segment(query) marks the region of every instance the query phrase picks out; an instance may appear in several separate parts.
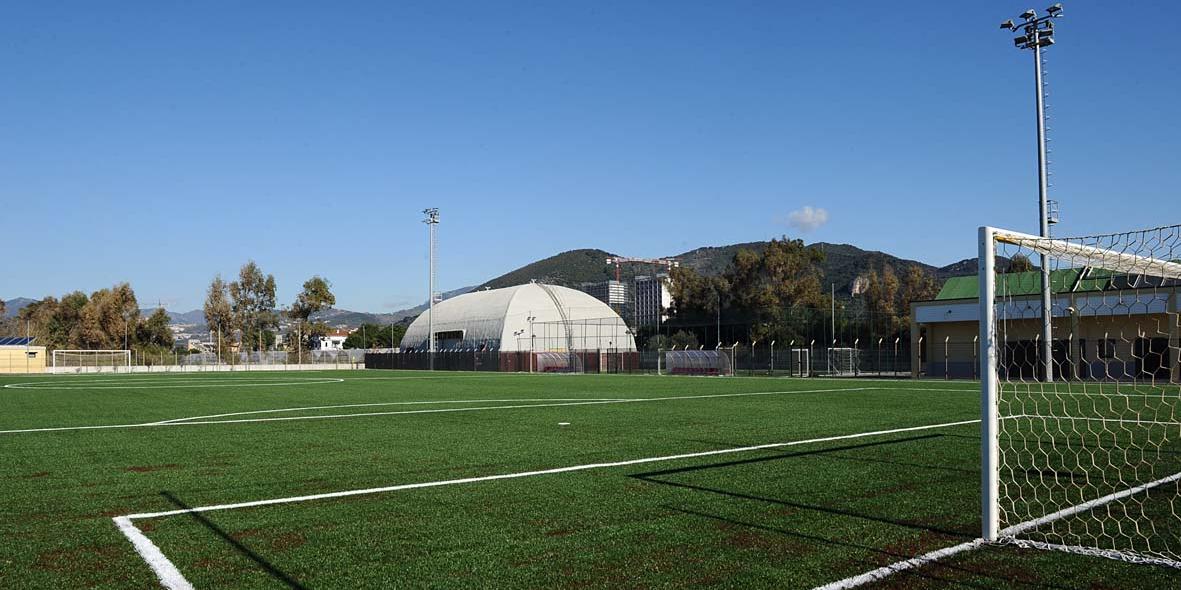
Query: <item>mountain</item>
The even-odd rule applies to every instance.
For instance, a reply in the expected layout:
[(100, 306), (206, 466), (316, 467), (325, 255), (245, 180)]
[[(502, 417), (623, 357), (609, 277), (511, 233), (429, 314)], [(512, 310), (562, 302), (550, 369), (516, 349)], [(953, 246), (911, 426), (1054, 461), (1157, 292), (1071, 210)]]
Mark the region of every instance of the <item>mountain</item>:
[[(333, 326), (357, 327), (362, 323), (381, 324), (389, 324), (408, 323), (428, 308), (428, 303), (424, 303), (417, 306), (389, 313), (374, 313), (358, 312), (333, 308), (312, 314), (313, 321), (322, 321)], [(471, 291), (475, 288), (470, 286), (440, 293), (442, 301)]]
[[(915, 260), (904, 259), (879, 251), (868, 251), (848, 244), (814, 243), (805, 247), (823, 251), (826, 257), (822, 267), (822, 284), (826, 286), (835, 283), (838, 294), (849, 295), (855, 278), (888, 264), (900, 273), (913, 264), (933, 274), (941, 280), (956, 274), (973, 274), (974, 268), (966, 268), (969, 262), (974, 266), (975, 258), (940, 269)], [(497, 288), (526, 283), (532, 280), (576, 288), (582, 283), (604, 281), (615, 277), (614, 270), (605, 260), (613, 254), (597, 249), (580, 249), (565, 252), (528, 264), (480, 285), (476, 289)], [(718, 275), (725, 271), (738, 251), (745, 249), (761, 252), (768, 242), (749, 242), (729, 245), (700, 247), (671, 257), (686, 267), (706, 276)], [(637, 274), (650, 274), (654, 269), (648, 264), (627, 264), (621, 268), (620, 279), (629, 284)], [(961, 273), (957, 265), (965, 266)]]
[(28, 305), (37, 301), (32, 299), (21, 297), (20, 297), (5, 301), (5, 306), (6, 310), (3, 317), (14, 317), (18, 314), (20, 310)]
[(613, 254), (597, 249), (580, 249), (565, 252), (531, 263), (479, 285), (474, 290), (493, 289), (507, 287), (527, 283), (533, 280), (558, 285), (576, 287), (581, 283), (605, 281), (614, 277), (612, 268), (605, 261)]

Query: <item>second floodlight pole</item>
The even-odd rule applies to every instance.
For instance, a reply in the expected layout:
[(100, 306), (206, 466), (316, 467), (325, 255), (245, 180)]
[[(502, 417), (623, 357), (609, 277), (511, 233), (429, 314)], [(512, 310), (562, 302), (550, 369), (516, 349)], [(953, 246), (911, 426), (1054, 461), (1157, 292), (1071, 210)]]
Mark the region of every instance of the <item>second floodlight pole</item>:
[[(1041, 50), (1039, 43), (1040, 32), (1035, 26), (1032, 32), (1034, 44), (1033, 50), (1035, 75), (1037, 124), (1039, 207), (1040, 237), (1049, 238), (1048, 184), (1043, 80)], [(1053, 381), (1052, 337), (1052, 286), (1050, 282), (1049, 256), (1043, 251), (1040, 257), (1042, 292), (1042, 351), (1044, 378), (1045, 383)]]
[[(1001, 24), (1001, 29), (1024, 32), (1013, 40), (1018, 49), (1032, 49), (1034, 61), (1039, 197), (1039, 229), (1041, 238), (1049, 238), (1048, 182), (1044, 93), (1041, 48), (1054, 44), (1054, 20), (1063, 16), (1061, 3), (1057, 3), (1046, 9), (1046, 15), (1041, 17), (1031, 8), (1020, 15), (1021, 25), (1008, 20)], [(1040, 352), (1042, 359), (1043, 381), (1048, 382), (1053, 381), (1052, 288), (1050, 279), (1049, 256), (1043, 252), (1040, 256), (1042, 330)]]
[(434, 371), (436, 345), (435, 334), (433, 327), (435, 294), (435, 227), (439, 222), (439, 211), (436, 207), (423, 210), (427, 217), (424, 221), (428, 226), (429, 254), (429, 267), (428, 321), (428, 342), (429, 364), (430, 371)]

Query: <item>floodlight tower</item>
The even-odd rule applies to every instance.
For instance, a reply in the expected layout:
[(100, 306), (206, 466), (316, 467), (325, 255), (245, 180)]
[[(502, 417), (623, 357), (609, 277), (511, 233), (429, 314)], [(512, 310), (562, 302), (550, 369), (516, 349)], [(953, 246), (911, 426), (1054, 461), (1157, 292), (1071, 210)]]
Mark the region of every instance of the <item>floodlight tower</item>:
[[(1031, 49), (1033, 54), (1035, 83), (1038, 172), (1039, 208), (1039, 221), (1040, 237), (1050, 237), (1051, 213), (1048, 202), (1048, 181), (1045, 118), (1045, 91), (1042, 67), (1042, 49), (1054, 44), (1054, 20), (1063, 16), (1061, 3), (1047, 7), (1045, 16), (1038, 16), (1035, 10), (1029, 8), (1018, 17), (1023, 21), (1017, 25), (1012, 19), (1002, 22), (1000, 28), (1023, 33), (1013, 39), (1015, 46), (1020, 49)], [(1041, 351), (1044, 374), (1044, 381), (1053, 381), (1052, 337), (1051, 322), (1052, 315), (1049, 259), (1043, 252), (1040, 257), (1042, 292), (1042, 334)]]
[(434, 358), (436, 347), (435, 334), (433, 328), (434, 315), (433, 310), (436, 298), (435, 285), (436, 272), (435, 261), (436, 227), (439, 223), (439, 208), (426, 208), (423, 212), (427, 217), (422, 221), (428, 225), (429, 253), (429, 289), (428, 312), (428, 343), (430, 370), (434, 371)]

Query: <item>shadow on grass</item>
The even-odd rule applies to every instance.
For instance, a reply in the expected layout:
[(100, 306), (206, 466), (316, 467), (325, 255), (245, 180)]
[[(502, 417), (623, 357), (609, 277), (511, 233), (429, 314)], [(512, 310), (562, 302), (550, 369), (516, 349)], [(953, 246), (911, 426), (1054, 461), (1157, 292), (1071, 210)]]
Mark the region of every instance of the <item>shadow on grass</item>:
[(974, 534), (932, 526), (926, 524), (893, 519), (882, 515), (870, 514), (838, 508), (795, 502), (788, 500), (754, 495), (731, 490), (727, 490), (663, 479), (659, 477), (721, 468), (818, 455), (837, 452), (871, 448), (939, 438), (939, 434), (931, 434), (888, 440), (832, 447), (702, 465), (653, 471), (629, 475), (642, 481), (695, 491), (721, 495), (734, 498), (873, 521), (894, 526), (921, 530), (957, 538), (974, 538)]
[[(967, 588), (996, 588), (992, 585), (958, 579), (967, 576), (975, 576), (1002, 582), (1007, 587), (1037, 588), (1051, 590), (1067, 590), (1069, 586), (1031, 581), (1029, 574), (1019, 570), (1011, 575), (999, 574), (994, 569), (984, 570), (986, 566), (970, 567), (949, 564), (944, 561), (937, 561), (917, 570), (906, 570), (871, 587), (905, 588), (917, 581), (934, 583), (939, 587), (951, 586)], [(680, 507), (665, 505), (663, 508), (686, 515), (723, 522), (731, 525), (773, 534), (796, 538), (819, 544), (863, 551), (887, 558), (891, 563), (912, 559), (913, 555), (876, 547), (827, 538), (817, 535), (783, 529), (739, 520), (724, 516), (702, 512)], [(883, 563), (868, 559), (862, 566), (867, 570), (881, 567)], [(920, 553), (940, 548), (933, 546), (923, 548)], [(1010, 570), (1015, 569), (1013, 565), (1007, 565)]]
[[(209, 530), (243, 555), (256, 563), (279, 582), (289, 588), (299, 590), (306, 590), (306, 588), (296, 580), (276, 567), (264, 558), (234, 538), (224, 530), (200, 513), (192, 511), (189, 516)], [(162, 491), (160, 495), (179, 508), (188, 510), (192, 508), (169, 491)]]

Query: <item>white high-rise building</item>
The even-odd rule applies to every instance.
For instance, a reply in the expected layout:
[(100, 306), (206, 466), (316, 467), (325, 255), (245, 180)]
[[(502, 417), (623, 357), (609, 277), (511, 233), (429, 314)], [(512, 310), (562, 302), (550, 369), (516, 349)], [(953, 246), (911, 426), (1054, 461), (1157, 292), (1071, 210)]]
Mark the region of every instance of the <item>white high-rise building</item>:
[(635, 276), (635, 316), (637, 325), (642, 326), (655, 325), (668, 319), (666, 312), (672, 306), (672, 297), (669, 288), (669, 275), (662, 274), (655, 276)]

